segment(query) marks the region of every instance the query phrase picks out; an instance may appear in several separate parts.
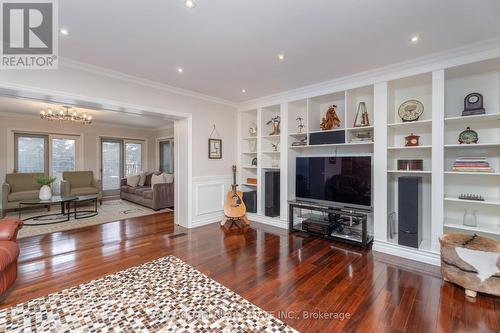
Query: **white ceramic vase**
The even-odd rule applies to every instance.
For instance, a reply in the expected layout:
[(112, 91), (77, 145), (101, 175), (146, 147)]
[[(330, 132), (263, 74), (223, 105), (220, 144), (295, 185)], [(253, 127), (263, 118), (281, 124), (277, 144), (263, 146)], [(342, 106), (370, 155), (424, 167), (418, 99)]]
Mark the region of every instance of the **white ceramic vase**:
[(50, 186), (48, 185), (44, 185), (40, 188), (39, 195), (39, 199), (45, 201), (51, 199), (52, 195), (52, 191)]

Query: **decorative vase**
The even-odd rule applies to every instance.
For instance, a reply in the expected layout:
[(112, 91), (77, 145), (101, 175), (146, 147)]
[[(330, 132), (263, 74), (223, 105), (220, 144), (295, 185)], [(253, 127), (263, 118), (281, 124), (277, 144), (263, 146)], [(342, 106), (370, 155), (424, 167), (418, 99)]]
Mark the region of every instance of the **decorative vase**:
[(250, 140), (249, 143), (249, 151), (252, 152), (256, 152), (256, 146), (257, 144), (255, 140)]
[(48, 185), (44, 185), (40, 188), (39, 195), (39, 199), (43, 201), (45, 201), (51, 199), (52, 195), (52, 191), (50, 186)]
[(473, 210), (469, 211), (469, 209), (465, 209), (463, 220), (463, 225), (471, 227), (477, 227), (477, 221), (476, 210)]

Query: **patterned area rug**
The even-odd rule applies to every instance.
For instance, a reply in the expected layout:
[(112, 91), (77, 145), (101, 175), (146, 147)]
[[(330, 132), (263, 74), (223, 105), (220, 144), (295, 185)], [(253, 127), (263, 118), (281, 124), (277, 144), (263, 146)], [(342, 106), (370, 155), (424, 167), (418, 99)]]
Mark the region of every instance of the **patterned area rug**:
[(125, 270), (94, 281), (26, 302), (0, 311), (0, 332), (40, 332), (44, 331), (57, 332), (283, 332), (296, 332), (296, 331), (235, 293), (173, 256), (167, 256), (148, 263)]
[[(36, 226), (25, 226), (20, 230), (18, 238), (22, 238), (39, 235), (74, 229), (132, 218), (142, 216), (172, 211), (171, 209), (165, 209), (157, 211), (126, 201), (118, 199), (116, 200), (103, 201), (103, 205), (98, 207), (99, 214), (93, 217), (75, 220), (73, 217), (67, 222)], [(33, 216), (41, 215), (48, 211), (39, 209), (22, 213), (23, 219)], [(62, 219), (57, 216), (49, 216), (37, 219), (41, 223), (46, 223), (52, 219)], [(53, 205), (50, 213), (56, 213), (60, 212), (60, 205)], [(94, 209), (94, 206), (82, 206), (78, 209)], [(18, 212), (14, 212), (9, 215), (18, 217)], [(28, 222), (33, 224), (33, 221)]]

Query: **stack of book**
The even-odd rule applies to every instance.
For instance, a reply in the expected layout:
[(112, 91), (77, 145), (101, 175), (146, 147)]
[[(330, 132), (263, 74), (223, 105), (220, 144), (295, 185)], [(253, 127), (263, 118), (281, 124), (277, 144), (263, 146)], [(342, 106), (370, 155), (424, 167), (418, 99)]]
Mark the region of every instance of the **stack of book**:
[(454, 162), (452, 171), (463, 172), (492, 172), (494, 171), (491, 167), (486, 157), (461, 157)]

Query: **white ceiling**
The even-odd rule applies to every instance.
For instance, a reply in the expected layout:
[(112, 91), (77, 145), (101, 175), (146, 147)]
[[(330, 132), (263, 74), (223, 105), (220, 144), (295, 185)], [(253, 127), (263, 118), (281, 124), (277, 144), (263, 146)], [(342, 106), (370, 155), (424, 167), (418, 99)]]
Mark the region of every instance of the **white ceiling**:
[[(83, 114), (87, 114), (92, 116), (94, 124), (102, 124), (122, 126), (146, 129), (157, 129), (169, 127), (173, 127), (173, 121), (159, 114), (133, 114), (122, 112), (117, 112), (105, 110), (95, 110), (75, 107), (70, 110)], [(50, 108), (54, 111), (64, 110), (61, 106), (33, 100), (12, 98), (0, 96), (0, 114), (4, 112), (21, 115), (33, 116), (33, 119), (38, 119), (41, 110)]]
[[(247, 100), (351, 74), (500, 36), (500, 0), (239, 0), (199, 0), (196, 9), (185, 8), (183, 0), (59, 0), (60, 26), (69, 29), (70, 36), (60, 36), (60, 56), (236, 102)], [(421, 35), (418, 44), (412, 45), (409, 40), (414, 33)], [(280, 52), (286, 55), (285, 61), (279, 63), (277, 56)], [(185, 68), (182, 76), (176, 72), (179, 66)], [(246, 95), (241, 92), (242, 88), (247, 90)]]

